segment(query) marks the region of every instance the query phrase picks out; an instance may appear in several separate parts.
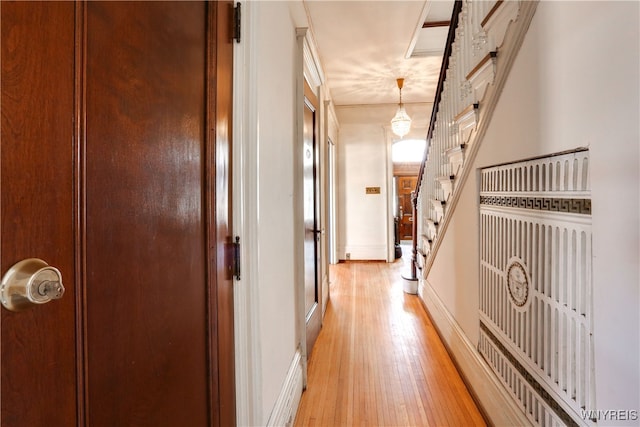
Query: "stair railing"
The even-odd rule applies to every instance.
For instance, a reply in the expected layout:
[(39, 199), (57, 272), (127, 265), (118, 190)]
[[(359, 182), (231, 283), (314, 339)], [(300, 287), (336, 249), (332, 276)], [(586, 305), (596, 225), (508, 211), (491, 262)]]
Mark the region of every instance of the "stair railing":
[(456, 0), (454, 6), (430, 123), (424, 157), (420, 169), (415, 193), (418, 214), (415, 218), (417, 229), (413, 242), (416, 249), (416, 267), (422, 271), (422, 277), (426, 278), (460, 195), (460, 191), (471, 169), (468, 165), (472, 164), (505, 80), (521, 44), (538, 2), (522, 0), (499, 1)]

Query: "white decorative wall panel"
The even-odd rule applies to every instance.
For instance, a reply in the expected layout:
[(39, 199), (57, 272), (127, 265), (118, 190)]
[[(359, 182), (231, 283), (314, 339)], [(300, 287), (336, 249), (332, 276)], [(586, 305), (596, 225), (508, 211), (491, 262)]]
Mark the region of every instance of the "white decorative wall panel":
[(593, 362), (591, 261), (592, 253), (591, 230), (591, 205), (589, 181), (589, 151), (579, 151), (544, 158), (482, 169), (481, 174), (480, 203), (480, 327), (479, 350), (533, 423), (539, 425), (578, 425), (586, 422), (582, 417), (582, 409), (595, 407)]

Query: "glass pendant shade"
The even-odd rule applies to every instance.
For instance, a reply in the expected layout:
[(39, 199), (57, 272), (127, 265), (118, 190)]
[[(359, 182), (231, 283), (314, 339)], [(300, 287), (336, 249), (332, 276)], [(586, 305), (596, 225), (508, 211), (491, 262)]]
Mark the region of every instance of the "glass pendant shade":
[(398, 109), (395, 115), (391, 121), (391, 126), (393, 133), (397, 135), (402, 138), (409, 133), (411, 125), (411, 119), (408, 115), (402, 103), (402, 90), (403, 86), (404, 78), (397, 78), (397, 84), (399, 91), (399, 104)]
[(393, 133), (397, 135), (401, 138), (408, 134), (410, 130), (411, 124), (411, 119), (406, 112), (405, 108), (400, 105), (395, 115), (391, 121), (391, 126)]

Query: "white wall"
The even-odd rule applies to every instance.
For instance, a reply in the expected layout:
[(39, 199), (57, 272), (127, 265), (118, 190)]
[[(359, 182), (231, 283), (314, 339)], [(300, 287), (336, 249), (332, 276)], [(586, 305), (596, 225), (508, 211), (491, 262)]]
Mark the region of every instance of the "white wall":
[[(338, 258), (344, 260), (348, 252), (352, 260), (388, 260), (391, 227), (390, 208), (392, 166), (390, 156), (390, 145), (395, 137), (388, 128), (391, 119), (396, 112), (397, 106), (392, 104), (376, 106), (336, 106), (337, 117), (340, 122), (337, 166), (338, 172), (337, 212), (338, 220)], [(426, 138), (426, 125), (431, 109), (431, 104), (405, 104), (408, 113), (414, 121), (411, 134), (406, 138)], [(380, 187), (381, 193), (376, 195), (366, 194), (365, 187)]]
[[(593, 242), (593, 266), (596, 384), (596, 405), (599, 410), (640, 410), (640, 361), (639, 190), (640, 46), (639, 2), (549, 2), (543, 1), (539, 5), (523, 44), (509, 76), (481, 147), (471, 169), (589, 146), (591, 159)], [(478, 337), (478, 184), (473, 171), (463, 190), (460, 200), (427, 280), (473, 344)], [(602, 425), (616, 424), (609, 420)]]
[[(237, 415), (239, 425), (283, 425), (291, 423), (298, 405), (304, 381), (305, 357), (303, 304), (299, 299), (303, 280), (299, 280), (302, 263), (298, 247), (304, 232), (301, 208), (301, 181), (295, 177), (301, 172), (302, 155), (295, 156), (301, 149), (296, 125), (299, 115), (295, 108), (301, 107), (301, 79), (303, 65), (302, 46), (297, 38), (297, 29), (308, 27), (302, 1), (263, 2), (243, 3), (242, 41), (235, 48), (234, 83), (234, 232), (242, 237), (242, 279), (236, 283), (235, 294)], [(332, 119), (325, 130), (321, 122), (320, 135), (324, 147), (327, 133), (337, 140), (337, 122)], [(321, 86), (318, 95), (321, 103), (330, 96)], [(328, 292), (328, 277), (323, 268), (323, 287)]]
[[(375, 125), (353, 124), (342, 123), (340, 134), (340, 143), (338, 147), (338, 172), (339, 176), (338, 209), (339, 224), (338, 255), (340, 259), (346, 259), (348, 253), (353, 260), (386, 260), (387, 246), (386, 203), (387, 198), (386, 173), (386, 147), (383, 127)], [(365, 194), (365, 187), (380, 187), (380, 194)]]
[[(263, 423), (267, 421), (275, 402), (296, 349), (295, 322), (295, 298), (293, 238), (293, 150), (295, 131), (295, 89), (294, 60), (296, 52), (295, 33), (287, 5), (279, 2), (273, 2), (260, 5), (258, 48), (258, 121), (259, 125), (258, 142), (259, 249), (260, 339), (262, 346), (262, 387)], [(274, 100), (278, 100), (278, 108), (274, 108)]]

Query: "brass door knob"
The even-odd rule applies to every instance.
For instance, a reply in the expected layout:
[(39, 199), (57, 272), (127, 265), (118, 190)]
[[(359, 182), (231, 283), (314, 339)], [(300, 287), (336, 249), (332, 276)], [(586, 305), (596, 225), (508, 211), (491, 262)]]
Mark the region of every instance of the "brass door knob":
[(12, 266), (3, 276), (0, 286), (0, 297), (3, 306), (9, 310), (14, 311), (21, 311), (39, 304), (43, 304), (55, 299), (59, 299), (63, 296), (65, 289), (62, 283), (62, 276), (59, 270), (49, 265), (43, 260), (35, 258), (30, 258), (21, 261)]

